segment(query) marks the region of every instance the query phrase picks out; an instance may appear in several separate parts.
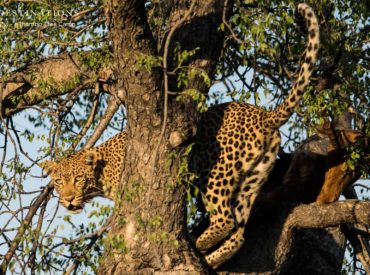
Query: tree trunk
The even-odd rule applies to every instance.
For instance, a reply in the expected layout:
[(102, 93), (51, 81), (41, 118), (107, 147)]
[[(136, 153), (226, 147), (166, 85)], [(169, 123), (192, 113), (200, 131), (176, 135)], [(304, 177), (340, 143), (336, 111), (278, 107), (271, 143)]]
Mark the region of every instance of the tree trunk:
[[(117, 197), (112, 227), (107, 236), (106, 251), (98, 272), (102, 274), (161, 274), (174, 271), (178, 274), (197, 274), (206, 272), (197, 255), (189, 245), (186, 228), (186, 197), (185, 186), (177, 182), (177, 176), (183, 142), (194, 134), (196, 125), (196, 105), (192, 99), (177, 101), (175, 96), (169, 96), (167, 110), (163, 107), (165, 97), (161, 71), (150, 72), (137, 66), (137, 54), (157, 55), (155, 42), (147, 25), (144, 10), (144, 1), (111, 1), (106, 8), (109, 19), (116, 65), (115, 69), (119, 84), (117, 90), (122, 89), (128, 120), (128, 141), (124, 174), (122, 178), (122, 191)], [(180, 43), (182, 49), (200, 48), (199, 52), (189, 61), (189, 65), (205, 70), (209, 75), (213, 75), (216, 63), (220, 55), (223, 43), (223, 33), (216, 30), (222, 21), (223, 1), (208, 1), (196, 3), (194, 10), (185, 24), (174, 35), (169, 48), (170, 55), (176, 41)], [(173, 8), (169, 26), (175, 25), (188, 9), (185, 1)], [(189, 86), (207, 94), (207, 86), (196, 78), (190, 82)], [(170, 152), (177, 154), (173, 162), (168, 166)], [(165, 114), (166, 119), (165, 132), (161, 132)], [(176, 87), (170, 82), (169, 87)]]

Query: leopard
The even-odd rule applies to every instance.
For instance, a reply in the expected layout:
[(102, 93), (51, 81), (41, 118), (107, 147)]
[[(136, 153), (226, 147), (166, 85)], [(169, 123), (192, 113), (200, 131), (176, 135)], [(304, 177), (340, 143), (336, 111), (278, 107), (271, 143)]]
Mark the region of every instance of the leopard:
[(127, 134), (123, 131), (109, 139), (100, 145), (94, 148), (82, 149), (63, 159), (57, 162), (50, 160), (45, 161), (40, 165), (49, 177), (50, 176), (56, 191), (59, 195), (59, 202), (71, 213), (76, 214), (82, 211), (86, 203), (97, 197), (103, 197), (114, 200), (116, 196), (121, 174), (124, 168), (125, 150), (126, 146)]
[(279, 129), (290, 117), (299, 103), (309, 83), (318, 55), (320, 41), (319, 22), (312, 8), (306, 4), (302, 3), (297, 6), (297, 15), (306, 28), (308, 38), (307, 45), (303, 54), (303, 58), (297, 71), (298, 75), (287, 97), (274, 109), (269, 111), (251, 104), (239, 102), (230, 102), (212, 106), (205, 112), (200, 115), (198, 127), (189, 162), (189, 167), (197, 176), (194, 186), (199, 187), (204, 207), (209, 219), (209, 224), (200, 236), (195, 238), (195, 246), (204, 256), (205, 260), (211, 268), (215, 269), (228, 260), (240, 249), (244, 242), (245, 226), (249, 218), (252, 207), (275, 162), (281, 143), (281, 139)]

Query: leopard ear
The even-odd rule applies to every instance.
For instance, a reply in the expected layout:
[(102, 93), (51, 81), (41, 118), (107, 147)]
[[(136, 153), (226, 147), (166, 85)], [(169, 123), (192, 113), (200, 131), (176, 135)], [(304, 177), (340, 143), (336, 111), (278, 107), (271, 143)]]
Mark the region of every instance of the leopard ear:
[(353, 130), (344, 130), (340, 132), (344, 144), (341, 145), (346, 145), (356, 143), (356, 141), (363, 137), (363, 133), (359, 131)]
[(85, 161), (86, 165), (96, 165), (96, 164), (100, 159), (101, 161), (101, 154), (94, 150), (88, 150), (85, 154)]
[(45, 161), (39, 164), (39, 165), (47, 175), (51, 174), (51, 173), (56, 166), (58, 164), (55, 162), (50, 160), (46, 160), (48, 161)]

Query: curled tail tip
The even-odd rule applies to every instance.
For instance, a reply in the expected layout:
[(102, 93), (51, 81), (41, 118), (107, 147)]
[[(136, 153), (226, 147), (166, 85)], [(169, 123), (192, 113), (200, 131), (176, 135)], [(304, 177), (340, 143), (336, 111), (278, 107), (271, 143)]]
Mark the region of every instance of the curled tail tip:
[(317, 19), (316, 15), (314, 11), (310, 6), (305, 3), (301, 3), (297, 5), (296, 10), (299, 13), (296, 15), (299, 15), (306, 19), (311, 19), (317, 20)]
[(297, 22), (300, 26), (301, 25), (302, 30), (305, 30), (308, 34), (308, 43), (312, 45), (308, 47), (308, 51), (312, 51), (312, 47), (314, 47), (314, 51), (312, 52), (317, 52), (319, 46), (320, 34), (319, 24), (318, 19), (315, 13), (311, 7), (305, 3), (299, 3), (296, 8)]
[(307, 8), (308, 7), (309, 8), (311, 7), (307, 4), (302, 2), (303, 3), (299, 3), (297, 6), (298, 9)]
[(319, 32), (319, 26), (318, 19), (313, 9), (308, 5), (304, 3), (301, 3), (297, 5), (295, 14), (296, 18), (296, 22), (300, 25), (303, 31), (305, 30), (311, 32)]
[(300, 14), (305, 15), (306, 10), (313, 11), (311, 7), (308, 4), (304, 3), (300, 3), (297, 5), (297, 9)]

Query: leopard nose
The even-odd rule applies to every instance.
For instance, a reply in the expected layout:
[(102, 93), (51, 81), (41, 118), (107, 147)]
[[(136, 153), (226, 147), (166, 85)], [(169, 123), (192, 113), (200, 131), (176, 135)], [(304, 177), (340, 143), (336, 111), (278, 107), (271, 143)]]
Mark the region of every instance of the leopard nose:
[(73, 195), (69, 195), (64, 197), (65, 201), (69, 202), (70, 203), (74, 200), (75, 196)]

